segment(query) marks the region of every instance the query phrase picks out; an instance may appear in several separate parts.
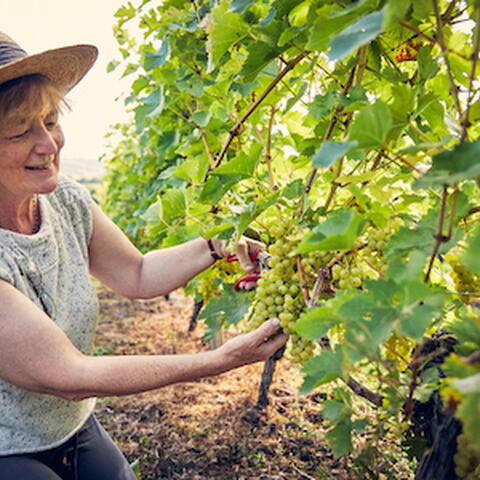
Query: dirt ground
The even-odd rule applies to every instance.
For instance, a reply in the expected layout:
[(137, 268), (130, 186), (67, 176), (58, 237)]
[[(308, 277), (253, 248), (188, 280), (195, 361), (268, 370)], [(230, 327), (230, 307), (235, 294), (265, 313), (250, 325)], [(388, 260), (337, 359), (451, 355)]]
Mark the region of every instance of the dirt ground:
[[(263, 364), (250, 365), (216, 377), (195, 382), (175, 385), (138, 395), (98, 400), (96, 415), (135, 467), (141, 480), (201, 480), (271, 480), (354, 479), (345, 460), (335, 460), (324, 441), (320, 403), (321, 395), (299, 396), (297, 392), (301, 377), (298, 370), (281, 360), (277, 366), (270, 392), (270, 405), (262, 411), (255, 407)], [(188, 329), (193, 303), (177, 290), (168, 299), (144, 300), (126, 300), (118, 297), (108, 290), (100, 289), (101, 317), (98, 327), (97, 354), (174, 354), (195, 352), (210, 348), (202, 343), (202, 324), (190, 334)]]

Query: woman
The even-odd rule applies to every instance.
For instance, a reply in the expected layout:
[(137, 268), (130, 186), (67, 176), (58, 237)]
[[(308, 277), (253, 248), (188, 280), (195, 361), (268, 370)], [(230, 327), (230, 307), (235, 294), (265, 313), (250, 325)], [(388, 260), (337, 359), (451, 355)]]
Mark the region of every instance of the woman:
[[(229, 254), (223, 242), (215, 239), (209, 242), (199, 238), (182, 245), (141, 255), (138, 251), (92, 200), (84, 188), (59, 174), (60, 154), (65, 140), (57, 118), (65, 104), (64, 96), (90, 69), (96, 58), (97, 48), (87, 45), (70, 46), (29, 56), (8, 36), (0, 34), (0, 474), (1, 480), (36, 479), (121, 480), (134, 478), (126, 460), (92, 415), (95, 397), (130, 394), (155, 389), (165, 385), (218, 374), (243, 365), (266, 359), (286, 342), (286, 336), (279, 331), (278, 321), (272, 320), (253, 332), (234, 338), (217, 350), (190, 355), (160, 356), (91, 356), (97, 311), (97, 299), (89, 275), (94, 276), (120, 294), (130, 298), (149, 298), (165, 294), (181, 286), (219, 258)], [(247, 254), (255, 245), (245, 240), (235, 253), (246, 270), (254, 268)]]

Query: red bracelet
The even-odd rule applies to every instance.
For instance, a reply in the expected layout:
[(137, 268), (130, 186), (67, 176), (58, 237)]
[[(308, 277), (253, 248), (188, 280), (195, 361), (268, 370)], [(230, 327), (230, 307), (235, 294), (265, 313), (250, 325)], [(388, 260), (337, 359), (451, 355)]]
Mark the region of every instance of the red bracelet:
[(216, 261), (221, 259), (224, 258), (217, 254), (213, 245), (213, 243), (211, 239), (208, 239), (207, 242), (209, 249), (211, 253), (212, 258)]

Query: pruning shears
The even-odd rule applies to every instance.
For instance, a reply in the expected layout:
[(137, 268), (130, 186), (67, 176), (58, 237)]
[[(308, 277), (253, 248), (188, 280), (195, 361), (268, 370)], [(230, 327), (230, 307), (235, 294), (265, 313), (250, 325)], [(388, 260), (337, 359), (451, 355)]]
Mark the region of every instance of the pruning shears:
[[(262, 269), (269, 269), (268, 263), (270, 259), (270, 255), (264, 252), (260, 248), (254, 252), (249, 254), (249, 258), (253, 261), (258, 261)], [(257, 273), (255, 274), (248, 274), (237, 280), (233, 286), (234, 290), (239, 290), (241, 282), (256, 281), (261, 278), (261, 275)], [(231, 263), (239, 260), (236, 255), (232, 255), (226, 258), (227, 262)]]

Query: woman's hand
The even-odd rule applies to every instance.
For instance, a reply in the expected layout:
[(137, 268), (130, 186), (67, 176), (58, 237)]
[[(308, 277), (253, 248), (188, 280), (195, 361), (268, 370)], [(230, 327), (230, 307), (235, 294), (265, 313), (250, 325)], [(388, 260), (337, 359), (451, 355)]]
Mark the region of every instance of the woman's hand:
[[(250, 274), (259, 273), (260, 271), (260, 266), (258, 260), (252, 260), (251, 256), (259, 251), (265, 249), (265, 245), (258, 241), (242, 236), (238, 242), (236, 251), (234, 252), (228, 248), (226, 241), (216, 238), (212, 238), (210, 242), (213, 248), (212, 252), (222, 258), (235, 256), (244, 271)], [(247, 281), (238, 283), (238, 289), (249, 290), (256, 287), (256, 280)]]
[(275, 318), (265, 322), (255, 330), (250, 332), (233, 338), (220, 347), (217, 351), (222, 357), (222, 369), (228, 370), (248, 364), (266, 360), (272, 356), (278, 349), (285, 345), (288, 339), (288, 335), (284, 334), (280, 327), (280, 321)]

